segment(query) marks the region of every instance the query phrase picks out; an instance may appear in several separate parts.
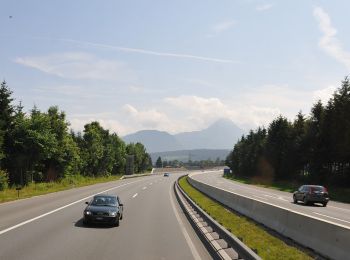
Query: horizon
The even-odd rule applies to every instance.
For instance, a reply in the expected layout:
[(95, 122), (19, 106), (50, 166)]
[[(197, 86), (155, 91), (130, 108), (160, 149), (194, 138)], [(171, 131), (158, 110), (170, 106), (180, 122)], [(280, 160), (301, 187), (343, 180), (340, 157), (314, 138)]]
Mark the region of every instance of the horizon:
[(97, 120), (104, 128), (123, 136), (142, 130), (153, 130), (164, 131), (172, 134), (197, 131), (204, 129), (220, 118), (229, 119), (246, 132), (261, 126), (267, 127), (270, 122), (280, 114), (292, 121), (300, 110), (307, 116), (313, 103), (320, 99), (325, 103), (350, 71), (350, 53), (347, 48), (350, 42), (350, 32), (346, 20), (349, 1), (286, 1), (282, 3), (278, 1), (243, 0), (216, 2), (200, 2), (200, 13), (198, 13), (199, 2), (180, 1), (175, 3), (155, 2), (151, 5), (146, 3), (130, 3), (109, 0), (102, 3), (98, 1), (61, 1), (57, 3), (49, 3), (36, 0), (19, 4), (8, 0), (3, 0), (0, 27), (3, 39), (0, 54), (1, 77), (14, 93), (15, 103), (21, 101), (25, 111), (29, 111), (35, 104), (42, 112), (55, 105), (65, 112), (73, 130), (82, 132), (84, 124)]

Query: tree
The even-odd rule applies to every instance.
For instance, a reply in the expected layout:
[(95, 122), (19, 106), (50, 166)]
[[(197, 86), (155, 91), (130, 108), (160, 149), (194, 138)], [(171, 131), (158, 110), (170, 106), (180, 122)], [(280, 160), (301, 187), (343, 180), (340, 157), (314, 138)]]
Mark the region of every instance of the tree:
[(157, 158), (156, 165), (157, 168), (162, 168), (162, 160), (160, 156)]
[(118, 134), (113, 133), (110, 137), (110, 143), (112, 148), (113, 166), (112, 170), (112, 174), (116, 175), (117, 174), (122, 174), (125, 168), (126, 160), (125, 156), (126, 152), (126, 148), (125, 143), (116, 135)]
[(294, 141), (291, 148), (293, 154), (294, 168), (295, 174), (299, 178), (304, 178), (307, 173), (308, 156), (308, 148), (305, 140), (307, 131), (306, 122), (307, 122), (305, 117), (300, 110), (293, 123), (292, 128), (293, 126), (292, 138)]
[(7, 143), (9, 139), (8, 136), (8, 132), (12, 126), (13, 120), (14, 108), (12, 104), (13, 98), (11, 97), (12, 93), (12, 91), (8, 88), (7, 83), (3, 81), (0, 86), (0, 168), (3, 167), (3, 160), (6, 156), (6, 154), (8, 150), (6, 146)]
[(285, 179), (290, 179), (293, 174), (294, 156), (292, 147), (293, 143), (292, 127), (289, 121), (285, 117), (279, 116), (277, 119), (273, 120), (268, 129), (268, 133), (266, 141), (265, 151), (267, 159), (273, 168), (274, 172), (274, 179), (278, 180)]
[(132, 143), (131, 143), (126, 146), (126, 153), (129, 155), (134, 155), (134, 169), (136, 173), (140, 173), (152, 167), (152, 164), (151, 159), (149, 155), (146, 151), (146, 149), (143, 144), (142, 144), (138, 142), (136, 144)]
[(105, 155), (104, 138), (108, 133), (102, 128), (98, 122), (92, 122), (85, 125), (84, 130), (83, 140), (84, 140), (82, 149), (83, 153), (84, 167), (84, 174), (90, 176), (95, 176), (107, 174), (104, 171), (106, 167), (105, 166), (106, 162), (103, 162), (103, 156)]

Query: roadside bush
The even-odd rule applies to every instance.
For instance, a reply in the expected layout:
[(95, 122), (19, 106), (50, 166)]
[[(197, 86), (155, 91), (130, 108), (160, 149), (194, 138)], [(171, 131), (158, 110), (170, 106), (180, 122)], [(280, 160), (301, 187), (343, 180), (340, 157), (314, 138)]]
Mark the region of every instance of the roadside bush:
[(0, 170), (0, 191), (2, 191), (8, 187), (8, 181), (9, 181), (7, 172), (2, 170)]

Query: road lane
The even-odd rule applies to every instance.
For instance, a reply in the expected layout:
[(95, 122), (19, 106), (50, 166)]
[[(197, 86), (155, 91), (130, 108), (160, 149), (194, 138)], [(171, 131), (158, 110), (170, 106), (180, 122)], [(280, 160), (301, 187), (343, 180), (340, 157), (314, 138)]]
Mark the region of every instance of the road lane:
[[(193, 248), (190, 247), (183, 234), (171, 203), (172, 197), (172, 185), (178, 175), (168, 177), (158, 176), (145, 177), (120, 181), (95, 187), (75, 189), (75, 193), (71, 191), (61, 192), (53, 196), (57, 201), (52, 200), (52, 195), (48, 197), (46, 202), (45, 196), (11, 204), (9, 203), (0, 205), (0, 213), (6, 213), (6, 209), (10, 209), (11, 214), (20, 214), (20, 207), (15, 204), (18, 203), (26, 208), (31, 208), (27, 205), (35, 205), (39, 216), (43, 211), (37, 203), (42, 203), (45, 209), (50, 209), (67, 204), (97, 192), (123, 184), (129, 184), (109, 191), (108, 194), (117, 194), (124, 204), (124, 217), (119, 227), (97, 226), (86, 227), (82, 225), (82, 213), (85, 206), (84, 201), (72, 205), (42, 218), (0, 235), (0, 259), (144, 259), (194, 259)], [(180, 207), (176, 203), (175, 207), (196, 250), (202, 259), (211, 259), (201, 242), (189, 224)], [(7, 214), (6, 226), (9, 222), (15, 225), (17, 220), (11, 222)], [(50, 200), (53, 205), (49, 208)], [(132, 196), (138, 194), (134, 199)], [(26, 210), (31, 214), (31, 210)]]
[(345, 226), (350, 228), (350, 206), (349, 204), (332, 201), (328, 203), (327, 208), (317, 204), (307, 206), (301, 203), (295, 204), (293, 202), (291, 193), (245, 184), (226, 179), (222, 177), (222, 171), (209, 171), (207, 172), (198, 172), (191, 174), (193, 178), (204, 183), (245, 196), (285, 208), (298, 212), (333, 223)]

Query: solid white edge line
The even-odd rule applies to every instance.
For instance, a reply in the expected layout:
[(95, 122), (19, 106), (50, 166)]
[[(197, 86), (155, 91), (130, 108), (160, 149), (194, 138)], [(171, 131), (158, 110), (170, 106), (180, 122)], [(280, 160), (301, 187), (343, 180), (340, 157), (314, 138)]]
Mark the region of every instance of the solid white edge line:
[(315, 212), (312, 212), (315, 214), (329, 218), (344, 222), (349, 223), (350, 223), (350, 221), (348, 221), (338, 218), (333, 217), (323, 214)]
[(55, 209), (43, 214), (38, 216), (22, 222), (16, 225), (10, 227), (6, 229), (0, 231), (0, 235), (1, 235), (15, 229), (20, 227), (24, 225), (32, 222), (36, 220), (44, 217), (49, 215), (66, 208), (85, 200), (94, 196), (100, 194), (128, 185), (133, 183), (141, 181), (142, 180), (137, 180), (139, 181), (136, 181), (120, 185), (120, 186), (115, 187), (96, 193), (78, 200), (63, 206)]
[(175, 206), (174, 199), (174, 198), (172, 195), (172, 193), (173, 185), (171, 185), (169, 190), (169, 194), (172, 207), (176, 218), (179, 224), (181, 230), (189, 247), (192, 254), (195, 260), (200, 260), (201, 258), (189, 235), (179, 215)]
[[(198, 181), (209, 186), (222, 190), (235, 195), (253, 200), (258, 201), (265, 204), (279, 208), (285, 210), (289, 211), (293, 213), (301, 215), (307, 217), (315, 219), (320, 221), (325, 222), (329, 224), (336, 225), (343, 228), (348, 229), (350, 230), (350, 227), (348, 226), (343, 225), (339, 223), (333, 222), (325, 219), (310, 215), (309, 214), (300, 212), (287, 208), (271, 203), (254, 198), (249, 196), (236, 193), (229, 190), (224, 189), (220, 187), (215, 186), (202, 181)], [(193, 176), (198, 175), (198, 173), (195, 174), (191, 174), (187, 175), (191, 178)]]

